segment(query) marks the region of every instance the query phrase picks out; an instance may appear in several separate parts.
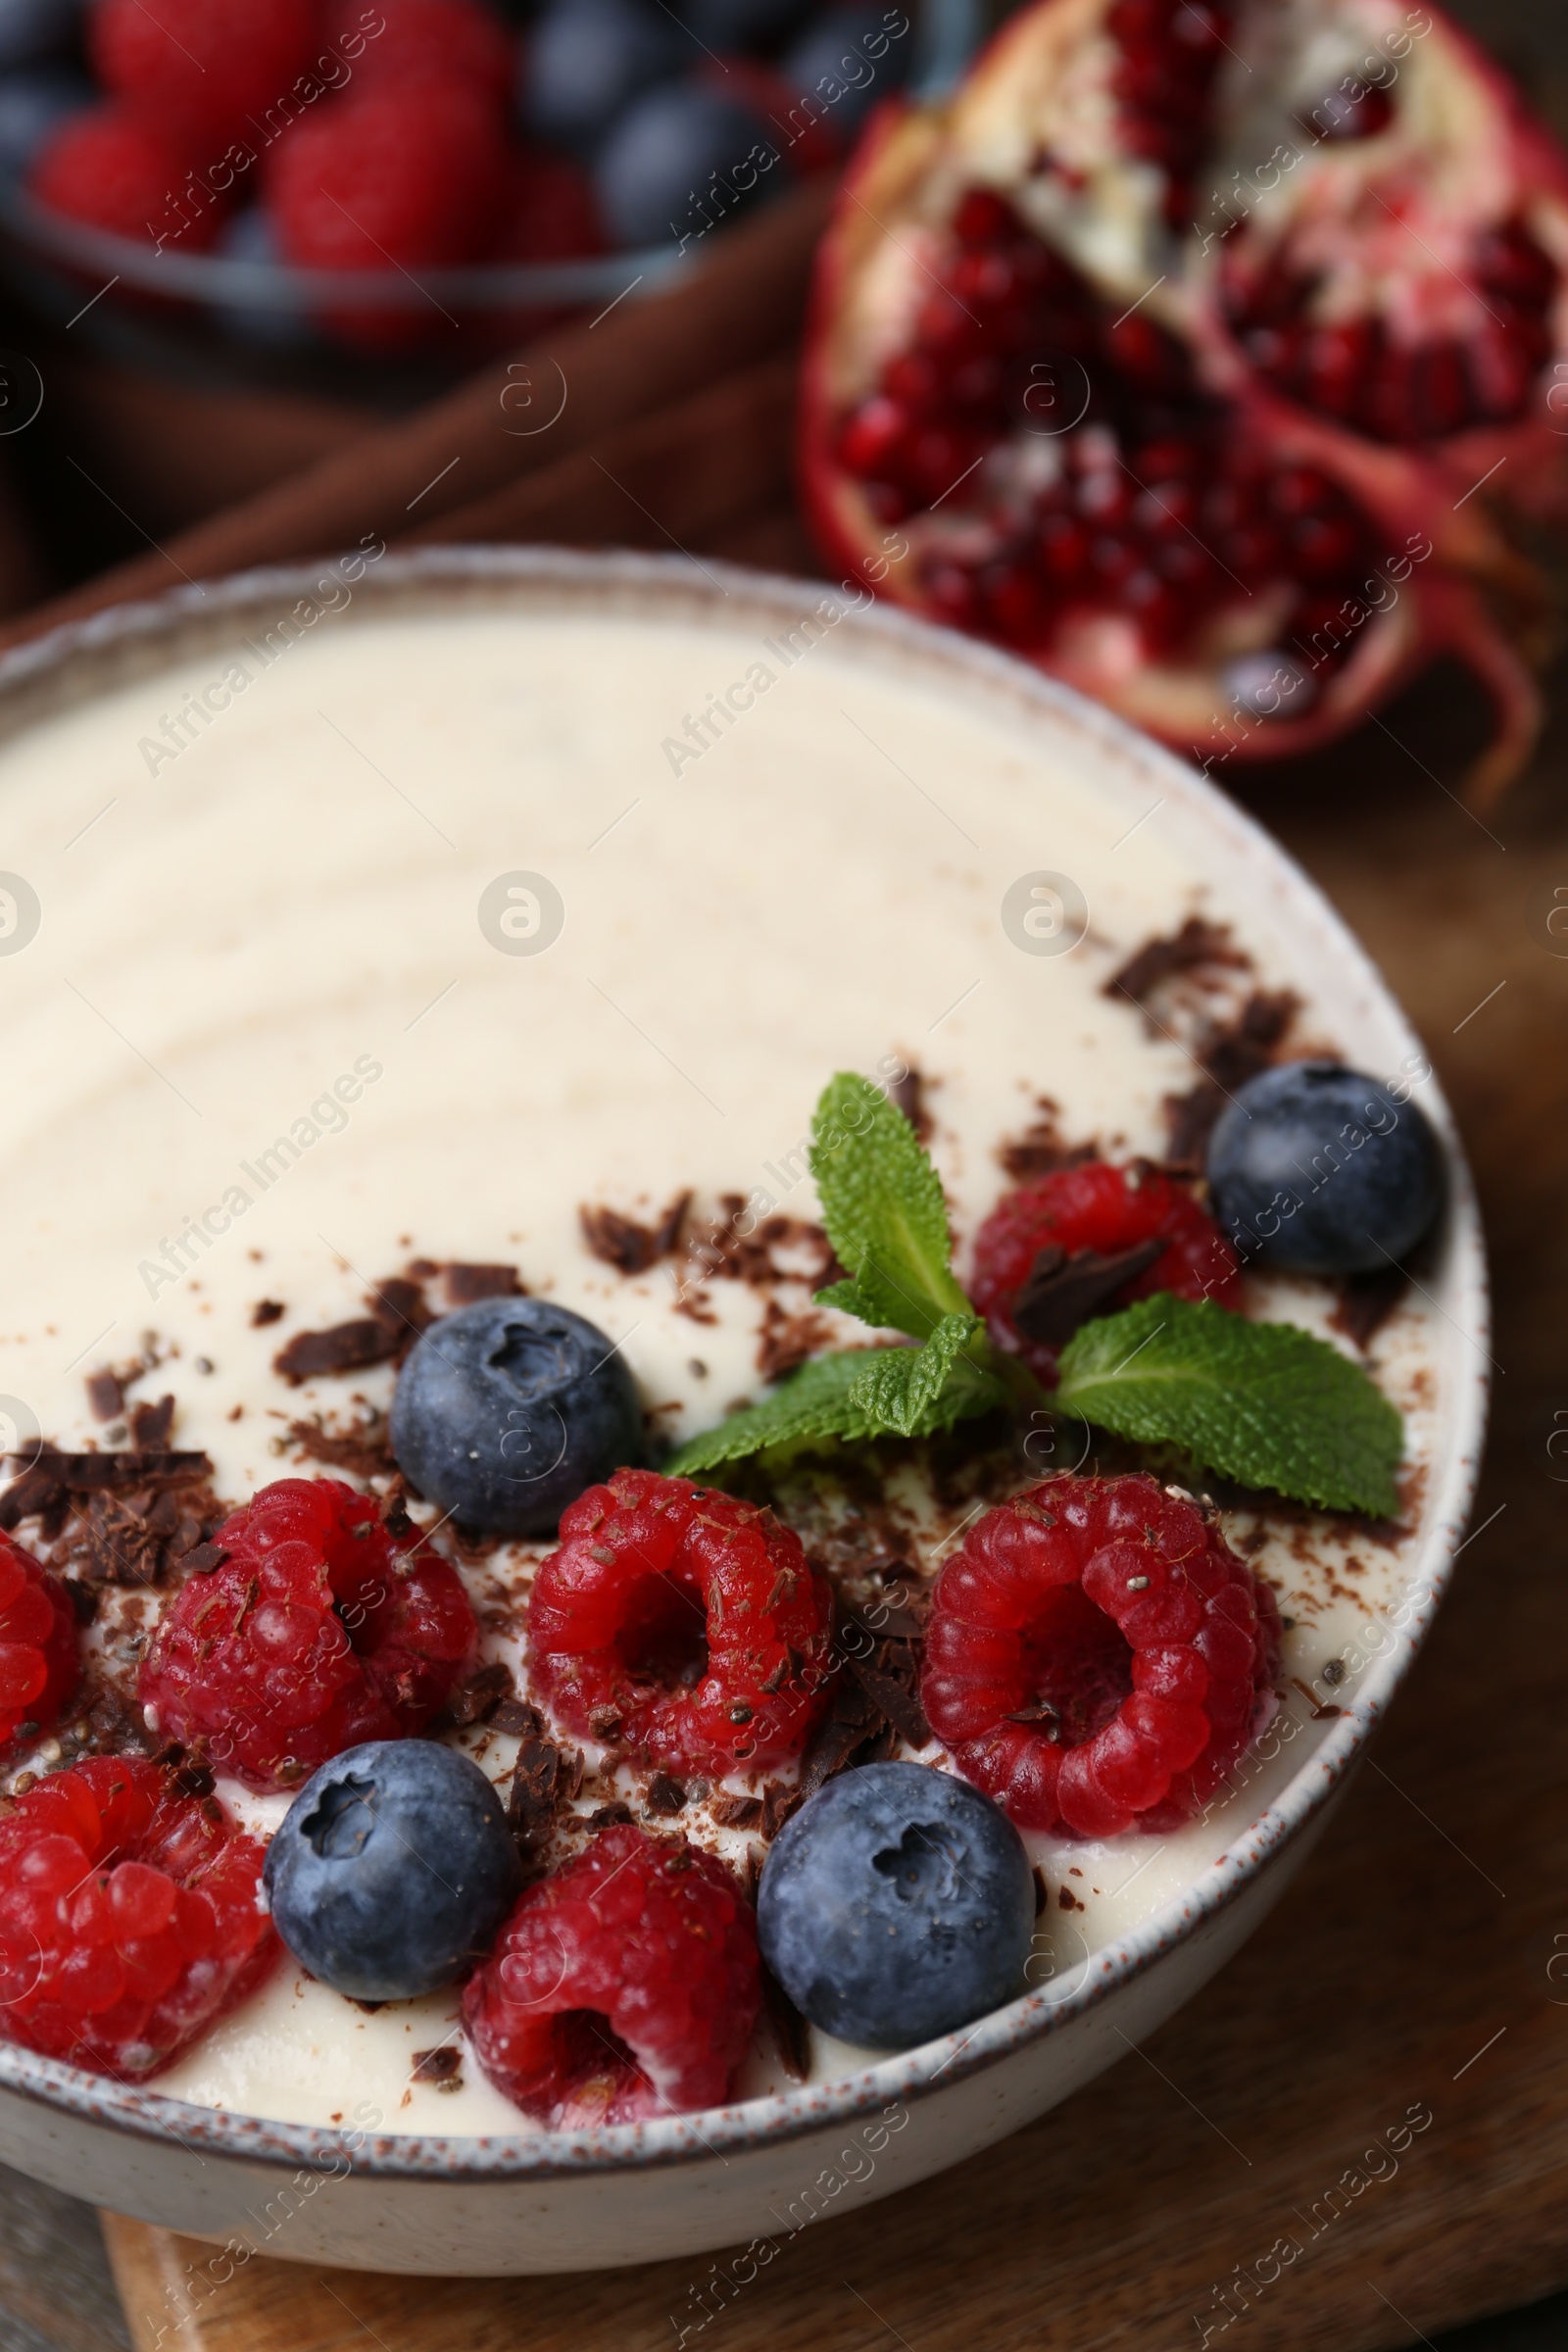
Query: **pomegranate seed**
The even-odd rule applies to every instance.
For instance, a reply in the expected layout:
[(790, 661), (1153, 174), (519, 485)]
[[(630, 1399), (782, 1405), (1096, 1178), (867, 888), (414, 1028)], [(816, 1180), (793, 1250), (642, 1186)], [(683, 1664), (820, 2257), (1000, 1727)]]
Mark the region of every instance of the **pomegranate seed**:
[(1381, 338), (1381, 328), (1368, 319), (1357, 319), (1340, 325), (1318, 329), (1309, 338), (1303, 358), (1310, 397), (1314, 404), (1336, 415), (1351, 415), (1361, 395)]
[(1142, 564), (1142, 552), (1127, 540), (1107, 534), (1094, 539), (1090, 552), (1092, 568), (1097, 576), (1115, 588), (1121, 588)]
[(1321, 513), (1340, 498), (1337, 487), (1316, 468), (1308, 466), (1286, 467), (1270, 484), (1269, 501), (1275, 514), (1287, 520)]
[(1159, 538), (1183, 532), (1193, 524), (1199, 513), (1200, 501), (1195, 487), (1188, 481), (1178, 479), (1153, 483), (1137, 499), (1134, 509), (1134, 520), (1145, 533)]
[(1174, 338), (1141, 313), (1135, 313), (1111, 324), (1102, 339), (1106, 355), (1131, 381), (1143, 389), (1167, 392), (1189, 389), (1192, 373), (1188, 356)]
[(955, 232), (963, 245), (973, 247), (1001, 241), (1019, 233), (1021, 224), (1011, 206), (1003, 196), (990, 188), (970, 187), (960, 199), (954, 220)]
[(1266, 524), (1258, 523), (1240, 527), (1226, 536), (1221, 551), (1225, 563), (1248, 586), (1258, 584), (1279, 574), (1283, 567), (1281, 543), (1275, 531)]
[(1306, 514), (1298, 520), (1290, 535), (1294, 569), (1300, 578), (1315, 583), (1343, 577), (1354, 567), (1361, 546), (1361, 534), (1354, 520), (1345, 516)]
[(1071, 584), (1082, 578), (1088, 566), (1090, 550), (1088, 536), (1080, 524), (1063, 514), (1055, 514), (1047, 516), (1041, 528), (1039, 541), (1041, 561), (1046, 570), (1053, 579), (1064, 585)]
[(1145, 567), (1134, 571), (1124, 583), (1123, 596), (1126, 607), (1134, 614), (1146, 643), (1154, 646), (1163, 646), (1173, 642), (1180, 633), (1186, 616), (1183, 601), (1172, 586), (1156, 572)]
[(1472, 420), (1473, 413), (1470, 384), (1462, 349), (1449, 341), (1430, 345), (1418, 356), (1414, 372), (1415, 420), (1422, 437), (1439, 437), (1454, 431)]
[(1133, 505), (1133, 489), (1125, 474), (1119, 468), (1115, 471), (1099, 470), (1085, 475), (1076, 487), (1075, 504), (1078, 512), (1092, 522), (1103, 526), (1113, 526), (1127, 518)]
[(1026, 647), (1040, 643), (1046, 634), (1052, 611), (1049, 593), (1038, 573), (1026, 569), (1016, 563), (1004, 563), (989, 568), (983, 580), (987, 606), (993, 621), (1009, 643)]
[(957, 565), (944, 563), (931, 565), (924, 576), (927, 596), (939, 618), (960, 628), (973, 627), (979, 616), (979, 600), (975, 582), (970, 574)]
[(842, 432), (838, 449), (839, 462), (856, 476), (881, 475), (897, 465), (898, 454), (907, 432), (908, 418), (904, 409), (884, 395), (874, 395), (854, 414)]
[(1385, 88), (1365, 85), (1360, 96), (1352, 98), (1342, 86), (1330, 92), (1305, 120), (1305, 125), (1312, 134), (1332, 143), (1354, 141), (1377, 135), (1390, 123), (1394, 113), (1393, 102)]

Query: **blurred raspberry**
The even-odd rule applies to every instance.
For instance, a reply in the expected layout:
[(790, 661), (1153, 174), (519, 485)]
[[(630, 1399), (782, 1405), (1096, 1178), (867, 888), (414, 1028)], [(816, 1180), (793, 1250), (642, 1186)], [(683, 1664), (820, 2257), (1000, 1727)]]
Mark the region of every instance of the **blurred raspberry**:
[[(481, 0), (378, 0), (374, 13), (384, 20), (384, 28), (367, 41), (362, 53), (351, 61), (358, 85), (366, 89), (398, 86), (426, 90), (437, 81), (454, 80), (510, 111), (516, 69), (514, 43), (505, 25)], [(359, 0), (338, 0), (327, 14), (328, 38), (337, 44), (367, 14)]]
[(199, 251), (213, 244), (222, 220), (222, 207), (188, 187), (185, 152), (166, 132), (121, 107), (107, 106), (78, 113), (61, 125), (41, 151), (28, 178), (29, 191), (40, 203), (70, 219), (127, 238), (159, 240), (184, 251)]
[(557, 2130), (619, 2124), (719, 2104), (748, 2046), (760, 2004), (760, 1984), (754, 1914), (724, 1865), (681, 1840), (656, 1838), (631, 1825), (606, 1827), (584, 1853), (523, 1892), (503, 1928), (493, 1955), (469, 1982), (464, 1996), (464, 2024), (484, 2074), (530, 2116)]
[(41, 1733), (52, 1728), (80, 1675), (76, 1616), (63, 1584), (8, 1537), (0, 1533), (0, 1747), (10, 1743), (26, 1725)]
[(272, 1483), (219, 1527), (212, 1541), (230, 1555), (216, 1571), (190, 1576), (161, 1623), (140, 1672), (139, 1695), (162, 1736), (191, 1745), (253, 1787), (291, 1787), (349, 1745), (417, 1733), (444, 1702), (472, 1664), (478, 1635), (472, 1607), (457, 1571), (422, 1542), (399, 1546), (379, 1521), (375, 1502), (337, 1481), (293, 1479)]
[(606, 239), (591, 182), (583, 172), (566, 160), (540, 148), (518, 148), (509, 160), (508, 186), (500, 217), (500, 232), (490, 257), (497, 261), (545, 264), (594, 256), (606, 250)]
[(289, 92), (318, 51), (317, 9), (312, 0), (159, 0), (150, 8), (140, 0), (94, 0), (86, 32), (90, 60), (106, 89), (132, 105), (167, 136), (188, 148), (187, 162), (218, 164), (227, 140), (245, 130), (247, 116), (265, 117)]
[(257, 1906), (264, 1847), (229, 1825), (213, 1799), (181, 1793), (173, 1771), (141, 1758), (88, 1760), (42, 1781), (0, 1821), (0, 2036), (35, 2051), (124, 2080), (142, 2080), (168, 2065), (263, 1981), (281, 1950), (270, 1922)]

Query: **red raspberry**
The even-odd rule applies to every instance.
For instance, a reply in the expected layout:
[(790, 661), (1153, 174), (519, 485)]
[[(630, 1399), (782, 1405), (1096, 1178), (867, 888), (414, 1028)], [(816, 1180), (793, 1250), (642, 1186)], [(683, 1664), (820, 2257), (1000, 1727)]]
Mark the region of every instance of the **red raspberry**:
[(574, 164), (537, 147), (515, 151), (509, 161), (508, 189), (492, 259), (519, 264), (564, 261), (598, 255), (605, 250), (606, 238), (590, 180)]
[(664, 1768), (725, 1772), (739, 1765), (761, 1770), (798, 1754), (825, 1703), (824, 1676), (832, 1619), (832, 1589), (808, 1560), (797, 1536), (766, 1510), (681, 1479), (629, 1468), (582, 1494), (562, 1516), (560, 1548), (542, 1564), (529, 1598), (528, 1631), (534, 1681), (564, 1726), (580, 1737), (616, 1740)]
[(144, 2079), (167, 2065), (260, 1984), (281, 1949), (270, 1922), (257, 1906), (265, 1848), (225, 1821), (214, 1801), (181, 1794), (172, 1770), (140, 1758), (97, 1758), (55, 1774), (21, 1798), (0, 1825), (0, 2034), (32, 2050), (122, 2079)]
[(679, 1839), (657, 1838), (628, 1824), (603, 1829), (585, 1852), (522, 1893), (502, 1931), (493, 1955), (470, 1980), (464, 1995), (464, 2024), (482, 2070), (517, 2105), (541, 2123), (564, 2129), (619, 2124), (720, 2104), (749, 2043), (760, 2005), (760, 1984), (754, 1913), (723, 1864)]
[(478, 1636), (473, 1610), (458, 1572), (422, 1541), (400, 1547), (379, 1521), (375, 1502), (337, 1481), (291, 1479), (270, 1484), (219, 1527), (213, 1540), (230, 1555), (215, 1572), (189, 1577), (160, 1625), (141, 1671), (138, 1694), (161, 1735), (193, 1746), (254, 1788), (291, 1787), (349, 1745), (417, 1733), (471, 1667)]
[(963, 1776), (992, 1795), (1021, 1827), (1097, 1838), (1176, 1828), (1206, 1804), (1266, 1718), (1279, 1659), (1279, 1618), (1271, 1591), (1234, 1554), (1197, 1506), (1139, 1474), (1110, 1478), (1064, 1476), (1043, 1482), (985, 1515), (939, 1575), (927, 1628), (921, 1695), (928, 1718)]
[(101, 82), (188, 150), (188, 161), (217, 165), (230, 136), (244, 133), (248, 115), (263, 118), (284, 98), (318, 50), (316, 0), (161, 0), (151, 9), (140, 0), (95, 0), (88, 27), (89, 56)]
[(187, 176), (183, 150), (160, 128), (115, 106), (91, 109), (69, 119), (46, 143), (31, 171), (27, 185), (40, 204), (72, 220), (141, 242), (158, 239), (188, 252), (211, 246), (222, 221), (222, 208), (200, 197), (177, 202)]
[(0, 1533), (0, 1748), (13, 1741), (25, 1725), (41, 1732), (51, 1728), (76, 1685), (80, 1672), (76, 1616), (64, 1585), (8, 1537)]
[[(510, 111), (516, 72), (514, 42), (491, 9), (472, 0), (377, 0), (376, 12), (385, 27), (368, 40), (352, 63), (358, 86), (364, 89), (402, 86), (425, 90), (441, 79), (461, 83)], [(362, 0), (346, 0), (328, 12), (328, 39), (335, 43), (358, 28), (365, 12)]]
[[(507, 184), (508, 150), (494, 108), (469, 90), (447, 81), (427, 88), (399, 85), (353, 95), (302, 122), (272, 153), (268, 175), (268, 199), (283, 259), (307, 269), (409, 273), (416, 298), (418, 271), (478, 259), (494, 237)], [(405, 348), (454, 331), (450, 306), (431, 298), (385, 310), (344, 309), (324, 314), (338, 339), (378, 351)]]
[(1210, 1297), (1226, 1308), (1237, 1305), (1240, 1284), (1239, 1261), (1220, 1229), (1184, 1187), (1155, 1172), (1136, 1172), (1102, 1161), (1048, 1172), (1004, 1196), (977, 1235), (970, 1295), (1000, 1347), (1020, 1354), (1045, 1381), (1054, 1384), (1056, 1349), (1023, 1338), (1011, 1320), (1012, 1307), (1042, 1250), (1054, 1246), (1071, 1256), (1082, 1250), (1108, 1256), (1157, 1237), (1168, 1242), (1162, 1256), (1122, 1287), (1101, 1312), (1109, 1312), (1163, 1291), (1192, 1301)]

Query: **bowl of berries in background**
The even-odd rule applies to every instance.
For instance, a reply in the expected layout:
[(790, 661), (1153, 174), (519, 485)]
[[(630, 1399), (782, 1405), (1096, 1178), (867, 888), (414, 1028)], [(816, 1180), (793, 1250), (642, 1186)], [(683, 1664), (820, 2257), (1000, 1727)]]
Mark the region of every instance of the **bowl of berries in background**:
[(961, 65), (973, 40), (974, 0), (933, 0), (909, 11), (874, 0), (701, 0), (679, 20), (653, 0), (558, 0), (508, 8), (483, 0), (173, 0), (155, 17), (132, 0), (16, 0), (0, 9), (0, 203), (12, 280), (31, 309), (121, 358), (230, 357), (246, 372), (386, 389), (388, 368), (406, 367), (411, 394), (564, 315), (658, 285), (731, 219), (811, 173), (838, 168), (875, 105), (912, 80), (935, 87)]

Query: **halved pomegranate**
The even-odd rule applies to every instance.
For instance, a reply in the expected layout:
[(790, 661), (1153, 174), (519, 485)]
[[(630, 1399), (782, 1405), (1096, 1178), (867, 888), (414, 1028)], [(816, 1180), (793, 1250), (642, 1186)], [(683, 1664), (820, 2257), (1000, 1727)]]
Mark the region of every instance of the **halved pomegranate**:
[(820, 256), (801, 412), (805, 500), (825, 550), (888, 597), (1011, 647), (1207, 762), (1298, 752), (1345, 730), (1445, 650), (1466, 662), (1491, 694), (1497, 731), (1471, 783), (1485, 802), (1527, 757), (1541, 719), (1531, 669), (1548, 602), (1543, 579), (1498, 528), (1494, 491), (1568, 514), (1568, 361), (1551, 363), (1568, 332), (1568, 166), (1474, 48), (1432, 11), (1355, 0), (1042, 0), (1000, 34), (948, 109), (885, 108), (858, 155)]

